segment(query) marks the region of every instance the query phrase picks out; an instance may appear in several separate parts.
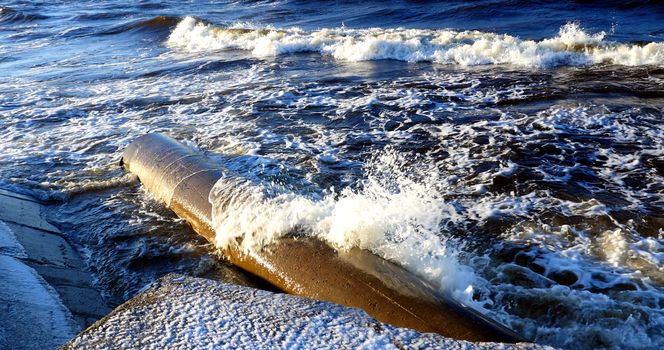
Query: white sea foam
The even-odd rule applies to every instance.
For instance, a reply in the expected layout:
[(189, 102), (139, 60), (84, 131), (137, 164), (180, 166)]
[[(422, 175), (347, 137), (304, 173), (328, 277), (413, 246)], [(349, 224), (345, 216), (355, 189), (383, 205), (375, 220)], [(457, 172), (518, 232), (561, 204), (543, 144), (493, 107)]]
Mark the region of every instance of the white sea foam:
[(615, 43), (605, 40), (606, 33), (588, 34), (577, 23), (569, 23), (561, 28), (558, 36), (538, 41), (521, 39), (514, 36), (476, 31), (433, 30), (400, 28), (392, 29), (374, 28), (368, 29), (326, 28), (315, 31), (305, 31), (299, 28), (276, 29), (272, 27), (258, 28), (251, 26), (247, 28), (213, 26), (192, 17), (185, 17), (174, 29), (166, 42), (171, 47), (192, 52), (203, 52), (212, 50), (235, 49), (251, 51), (254, 56), (265, 57), (298, 52), (316, 52), (342, 60), (355, 61), (390, 59), (412, 62), (427, 61), (446, 64), (456, 64), (465, 66), (495, 64), (508, 64), (531, 67), (573, 66), (606, 63), (631, 66), (664, 64), (664, 43), (653, 42), (643, 45)]
[(440, 235), (440, 224), (456, 216), (455, 209), (443, 201), (437, 190), (437, 174), (434, 169), (426, 169), (427, 178), (418, 180), (412, 178), (401, 159), (394, 153), (388, 152), (371, 163), (367, 179), (358, 190), (345, 189), (337, 194), (333, 192), (316, 199), (292, 193), (269, 194), (270, 190), (240, 180), (221, 178), (210, 193), (210, 200), (213, 205), (213, 220), (216, 233), (216, 244), (222, 248), (238, 241), (246, 251), (257, 249), (287, 234), (300, 233), (317, 236), (341, 250), (357, 247), (369, 250), (387, 259), (395, 262), (426, 279), (434, 285), (467, 303), (472, 303), (474, 274), (471, 269), (459, 263), (457, 257), (458, 242)]
[[(565, 347), (598, 348), (646, 348), (657, 347), (664, 339), (659, 329), (664, 325), (664, 314), (661, 310), (662, 294), (653, 284), (662, 283), (662, 238), (643, 238), (632, 235), (622, 229), (609, 229), (596, 237), (576, 227), (568, 225), (555, 226), (533, 222), (524, 222), (507, 231), (504, 236), (506, 242), (513, 242), (521, 246), (520, 256), (543, 270), (539, 273), (535, 273), (521, 262), (503, 264), (495, 269), (490, 286), (487, 281), (484, 285), (494, 295), (493, 300), (498, 305), (509, 305), (509, 315), (498, 309), (489, 310), (490, 314), (525, 335), (539, 342)], [(564, 313), (551, 312), (534, 317), (530, 311), (541, 308), (550, 310), (563, 309)], [(585, 335), (581, 337), (570, 336), (576, 333)]]
[[(637, 106), (607, 107), (576, 99), (551, 102), (545, 110), (515, 112), (494, 103), (533, 98), (553, 87), (552, 82), (517, 82), (502, 70), (438, 71), (376, 82), (317, 82), (283, 78), (291, 74), (278, 61), (185, 74), (133, 76), (129, 79), (103, 79), (91, 84), (44, 85), (24, 77), (9, 77), (0, 99), (15, 110), (4, 115), (2, 152), (9, 161), (7, 182), (74, 193), (94, 187), (116, 169), (118, 152), (135, 137), (150, 131), (166, 132), (181, 140), (188, 139), (213, 153), (234, 155), (228, 165), (247, 176), (290, 163), (296, 169), (283, 174), (291, 182), (295, 171), (310, 179), (320, 175), (338, 176), (323, 167), (332, 163), (352, 173), (365, 156), (351, 146), (354, 139), (370, 140), (370, 151), (376, 145), (391, 144), (403, 152), (402, 143), (409, 147), (416, 132), (429, 133), (446, 155), (423, 162), (435, 162), (441, 174), (429, 181), (413, 180), (426, 188), (429, 182), (438, 182), (424, 191), (404, 186), (412, 194), (373, 195), (391, 187), (380, 181), (318, 198), (281, 192), (279, 201), (272, 194), (256, 193), (257, 206), (278, 211), (286, 225), (269, 227), (272, 233), (250, 237), (261, 245), (293, 227), (318, 228), (321, 222), (336, 223), (338, 235), (328, 237), (341, 246), (363, 245), (442, 285), (443, 275), (470, 281), (453, 285), (458, 292), (471, 285), (492, 314), (526, 335), (535, 336), (543, 342), (573, 348), (573, 342), (595, 337), (612, 337), (605, 347), (636, 347), (640, 344), (661, 344), (656, 335), (662, 309), (654, 307), (662, 297), (662, 237), (645, 237), (638, 227), (597, 228), (594, 224), (613, 210), (640, 210), (649, 195), (657, 197), (664, 179), (646, 155), (661, 157), (664, 153), (659, 112)], [(539, 247), (536, 259), (546, 270), (542, 275), (510, 262), (484, 268), (466, 261), (465, 252), (445, 236), (447, 229), (429, 232), (418, 227), (417, 221), (427, 222), (438, 215), (455, 234), (497, 219), (517, 217), (517, 221), (531, 221), (531, 229), (504, 228), (505, 239), (522, 247)], [(609, 192), (630, 202), (613, 209), (610, 201), (556, 202), (557, 193), (512, 191), (492, 188), (492, 181), (499, 175), (517, 184), (523, 180), (511, 177), (525, 169), (509, 156), (521, 147), (533, 150), (543, 145), (542, 140), (551, 140), (562, 153), (548, 155), (551, 161), (530, 167), (546, 181), (565, 183), (573, 172), (586, 167)], [(544, 210), (584, 217), (585, 228), (534, 222)], [(561, 47), (570, 47), (570, 54), (581, 53), (574, 40), (605, 48), (615, 47), (600, 35), (560, 35)], [(561, 160), (582, 159), (587, 145), (569, 138), (574, 134), (608, 142), (590, 150), (596, 158), (592, 166), (568, 164)], [(366, 226), (366, 232), (379, 232), (380, 227), (416, 234), (399, 251), (391, 235), (357, 237)], [(416, 214), (415, 219), (394, 209), (400, 200), (411, 205), (420, 192), (426, 192), (413, 208), (442, 210), (436, 214)], [(183, 62), (180, 47), (158, 58), (181, 63), (215, 61), (214, 57), (192, 53)], [(571, 271), (580, 279), (576, 286), (553, 288), (550, 274)], [(352, 207), (384, 217), (383, 208), (404, 223), (372, 221), (370, 216), (354, 217)], [(44, 173), (32, 176), (29, 170), (12, 171), (36, 163), (65, 165), (44, 167)], [(433, 188), (447, 200), (422, 208)], [(368, 126), (338, 127), (359, 115)], [(557, 323), (546, 318), (560, 309), (571, 310)], [(605, 316), (606, 309), (623, 316), (632, 311), (641, 319)], [(146, 208), (130, 220), (146, 219), (156, 209)], [(32, 67), (33, 74), (49, 74), (51, 65)], [(532, 306), (530, 314), (520, 314), (515, 301)], [(659, 89), (656, 75), (643, 81), (651, 89)], [(410, 123), (414, 114), (430, 119), (433, 123)], [(641, 290), (623, 290), (614, 286), (623, 283), (637, 285)], [(635, 177), (646, 183), (635, 189), (627, 180)], [(45, 132), (26, 133), (26, 120), (36, 130)], [(122, 208), (126, 202), (106, 203), (110, 208)], [(475, 39), (469, 38), (453, 45), (472, 45)], [(268, 116), (259, 110), (265, 105), (274, 109)], [(536, 286), (521, 285), (523, 274)], [(622, 340), (614, 334), (634, 334), (633, 338)], [(344, 184), (353, 183), (354, 173), (342, 179)], [(463, 265), (473, 266), (476, 274), (465, 272)], [(397, 123), (400, 128), (385, 128), (386, 123)], [(210, 47), (201, 46), (198, 50), (209, 53)], [(477, 170), (484, 163), (496, 165)], [(142, 62), (143, 69), (155, 62)], [(342, 213), (353, 220), (345, 223)], [(73, 173), (67, 166), (77, 164)], [(474, 230), (470, 237), (482, 236)], [(485, 276), (495, 271), (500, 276)]]

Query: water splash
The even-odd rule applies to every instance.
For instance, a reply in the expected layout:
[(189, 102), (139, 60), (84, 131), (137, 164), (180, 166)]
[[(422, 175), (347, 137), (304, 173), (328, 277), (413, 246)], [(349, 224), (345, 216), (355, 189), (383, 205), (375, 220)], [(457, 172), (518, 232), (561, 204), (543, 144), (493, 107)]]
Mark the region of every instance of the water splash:
[(234, 178), (221, 178), (210, 193), (210, 200), (213, 205), (213, 221), (216, 232), (216, 244), (222, 248), (239, 241), (244, 250), (258, 249), (284, 235), (303, 235), (316, 236), (326, 241), (339, 250), (345, 250), (355, 247), (368, 250), (407, 269), (424, 278), (441, 290), (467, 303), (477, 303), (472, 301), (474, 275), (472, 269), (459, 263), (457, 256), (460, 242), (441, 234), (441, 225), (457, 215), (455, 208), (444, 201), (438, 188), (438, 171), (422, 162), (414, 166), (401, 155), (389, 150), (367, 163), (367, 177), (356, 189), (346, 188), (336, 194), (333, 189), (319, 197), (281, 191), (278, 186), (259, 186)]

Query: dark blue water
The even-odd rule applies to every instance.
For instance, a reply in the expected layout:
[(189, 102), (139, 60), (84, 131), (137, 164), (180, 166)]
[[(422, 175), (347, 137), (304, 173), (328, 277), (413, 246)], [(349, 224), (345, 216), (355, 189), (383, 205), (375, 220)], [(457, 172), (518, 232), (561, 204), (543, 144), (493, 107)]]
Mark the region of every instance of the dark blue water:
[[(219, 254), (154, 199), (117, 165), (123, 147), (146, 132), (162, 132), (204, 150), (232, 170), (286, 193), (279, 202), (249, 203), (219, 221), (236, 232), (280, 232), (275, 227), (303, 226), (341, 248), (359, 245), (400, 264), (536, 342), (567, 348), (662, 348), (664, 340), (664, 5), (655, 1), (608, 2), (582, 1), (371, 2), (313, 1), (157, 2), (141, 1), (5, 1), (0, 8), (0, 186), (28, 193), (48, 201), (52, 218), (84, 252), (107, 298), (115, 303), (128, 299), (147, 283), (170, 271), (240, 280)], [(245, 214), (270, 218), (269, 222), (239, 220)]]

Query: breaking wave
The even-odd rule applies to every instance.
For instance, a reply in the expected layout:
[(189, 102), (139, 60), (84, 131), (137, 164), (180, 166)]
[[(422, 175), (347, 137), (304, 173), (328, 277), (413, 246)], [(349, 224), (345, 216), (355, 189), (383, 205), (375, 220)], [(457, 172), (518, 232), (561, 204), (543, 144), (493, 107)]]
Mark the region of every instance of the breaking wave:
[(356, 247), (367, 250), (396, 263), (427, 280), (439, 289), (466, 303), (480, 305), (472, 300), (474, 275), (472, 269), (459, 263), (457, 254), (460, 243), (449, 237), (440, 236), (441, 223), (457, 216), (455, 208), (441, 199), (441, 193), (435, 189), (439, 186), (437, 171), (432, 168), (420, 169), (414, 174), (427, 174), (425, 179), (413, 178), (412, 167), (409, 172), (403, 156), (389, 151), (368, 164), (368, 178), (355, 190), (347, 188), (336, 194), (333, 189), (320, 196), (306, 196), (283, 190), (276, 185), (257, 186), (244, 180), (221, 178), (210, 193), (210, 201), (213, 206), (213, 222), (216, 233), (216, 245), (222, 248), (237, 242), (246, 250), (258, 249), (285, 235), (305, 235), (319, 237), (341, 251)]
[(590, 34), (586, 32), (576, 23), (569, 23), (561, 27), (558, 36), (540, 41), (524, 40), (514, 36), (476, 31), (435, 30), (398, 28), (394, 29), (373, 28), (369, 29), (327, 28), (315, 31), (307, 31), (297, 28), (278, 29), (270, 27), (258, 28), (245, 23), (227, 27), (214, 26), (192, 17), (185, 17), (172, 31), (167, 41), (170, 47), (191, 52), (231, 49), (251, 51), (253, 56), (266, 57), (299, 52), (314, 52), (333, 57), (340, 60), (357, 61), (388, 59), (412, 62), (429, 62), (467, 66), (508, 64), (529, 67), (580, 66), (598, 64), (612, 64), (629, 66), (656, 65), (664, 64), (664, 43), (628, 44), (607, 41), (605, 32)]

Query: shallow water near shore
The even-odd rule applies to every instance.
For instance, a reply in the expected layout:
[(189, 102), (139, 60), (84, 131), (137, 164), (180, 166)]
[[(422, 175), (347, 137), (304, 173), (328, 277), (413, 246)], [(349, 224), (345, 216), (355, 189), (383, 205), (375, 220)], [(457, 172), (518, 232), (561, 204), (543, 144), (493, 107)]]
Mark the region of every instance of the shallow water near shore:
[(0, 186), (29, 193), (50, 203), (52, 219), (81, 248), (107, 297), (118, 304), (167, 271), (200, 276), (226, 267), (213, 246), (196, 235), (118, 166), (121, 152), (133, 139), (148, 132), (162, 132), (201, 150), (254, 184), (250, 193), (214, 214), (219, 245), (242, 236), (246, 249), (257, 249), (275, 238), (295, 231), (322, 237), (340, 250), (357, 245), (395, 262), (538, 343), (565, 348), (658, 348), (664, 345), (664, 29), (664, 8), (656, 2), (603, 3), (565, 2), (549, 5), (522, 1), (431, 4), (419, 2), (382, 3), (237, 1), (218, 4), (163, 2), (38, 2), (8, 1), (0, 9)]

